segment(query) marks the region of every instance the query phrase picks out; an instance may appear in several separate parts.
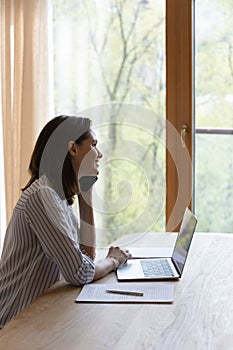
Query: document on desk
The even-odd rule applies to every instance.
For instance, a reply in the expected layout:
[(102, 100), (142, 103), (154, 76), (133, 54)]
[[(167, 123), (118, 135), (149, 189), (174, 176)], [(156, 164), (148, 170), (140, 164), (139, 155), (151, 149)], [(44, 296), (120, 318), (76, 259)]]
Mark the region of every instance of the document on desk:
[(147, 283), (130, 283), (104, 284), (96, 283), (84, 285), (80, 293), (75, 300), (76, 302), (111, 303), (172, 303), (174, 300), (174, 282), (155, 282), (153, 283), (149, 282)]

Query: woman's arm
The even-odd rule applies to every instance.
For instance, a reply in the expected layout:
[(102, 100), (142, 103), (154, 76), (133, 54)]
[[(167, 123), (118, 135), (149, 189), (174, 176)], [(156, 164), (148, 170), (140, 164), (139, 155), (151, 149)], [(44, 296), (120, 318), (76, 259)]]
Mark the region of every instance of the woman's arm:
[[(79, 241), (82, 246), (91, 258), (94, 260), (95, 256), (95, 248), (96, 238), (94, 222), (94, 217), (92, 203), (92, 188), (85, 192), (81, 192), (78, 196), (79, 201), (80, 219), (80, 224)], [(109, 273), (125, 263), (132, 257), (128, 250), (123, 250), (118, 247), (110, 247), (107, 255), (104, 259), (100, 261), (95, 263), (95, 269), (94, 280), (100, 279), (105, 276)]]
[(67, 281), (75, 285), (82, 285), (91, 282), (93, 279), (95, 271), (95, 266), (93, 260), (84, 255), (80, 250), (80, 245), (74, 237), (73, 231), (74, 227), (70, 215), (67, 204), (61, 200), (54, 190), (48, 187), (41, 187), (40, 190), (30, 195), (25, 204), (25, 210), (24, 215), (31, 228), (32, 232), (37, 236), (44, 254), (50, 259), (57, 264), (57, 265), (65, 279)]
[(78, 195), (79, 204), (80, 218), (80, 222), (79, 241), (80, 245), (84, 248), (87, 253), (91, 258), (93, 260), (95, 259), (96, 249), (96, 236), (95, 229), (94, 216), (92, 204), (92, 189), (91, 189), (84, 193), (85, 192), (83, 192)]
[(128, 259), (132, 258), (132, 255), (130, 254), (128, 250), (123, 250), (118, 247), (110, 247), (107, 255), (105, 259), (96, 263), (95, 264), (95, 272), (93, 281), (101, 278), (105, 276), (109, 273), (125, 263), (126, 263)]

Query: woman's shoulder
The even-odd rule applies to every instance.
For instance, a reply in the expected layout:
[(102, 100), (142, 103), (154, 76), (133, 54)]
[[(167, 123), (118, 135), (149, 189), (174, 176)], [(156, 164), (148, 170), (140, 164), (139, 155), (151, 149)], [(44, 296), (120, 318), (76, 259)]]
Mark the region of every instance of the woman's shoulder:
[(17, 205), (21, 207), (25, 207), (27, 203), (34, 202), (35, 200), (53, 202), (55, 201), (57, 203), (62, 201), (56, 192), (52, 187), (49, 182), (47, 178), (43, 175), (41, 178), (37, 179), (25, 190), (23, 192), (20, 197), (18, 202)]

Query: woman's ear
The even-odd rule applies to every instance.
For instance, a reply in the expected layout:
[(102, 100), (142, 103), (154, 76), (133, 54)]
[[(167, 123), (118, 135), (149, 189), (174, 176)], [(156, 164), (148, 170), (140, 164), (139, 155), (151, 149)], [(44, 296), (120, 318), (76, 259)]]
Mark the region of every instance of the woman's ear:
[(73, 141), (69, 141), (68, 146), (68, 150), (71, 155), (72, 156), (78, 155), (77, 154), (77, 150), (76, 143)]

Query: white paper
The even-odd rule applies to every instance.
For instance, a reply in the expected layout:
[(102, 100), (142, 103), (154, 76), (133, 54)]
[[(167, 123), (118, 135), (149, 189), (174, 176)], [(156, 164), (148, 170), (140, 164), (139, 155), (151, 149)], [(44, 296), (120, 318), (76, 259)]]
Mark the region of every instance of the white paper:
[[(111, 303), (115, 302), (134, 303), (172, 303), (174, 299), (174, 283), (170, 282), (148, 282), (144, 283), (132, 283), (102, 284), (96, 283), (84, 285), (80, 293), (75, 300), (77, 302), (100, 302), (104, 303), (108, 302)], [(143, 293), (143, 296), (137, 296), (121, 294), (115, 294), (109, 293), (105, 290), (109, 290), (109, 289), (113, 290), (122, 291), (138, 292)]]

